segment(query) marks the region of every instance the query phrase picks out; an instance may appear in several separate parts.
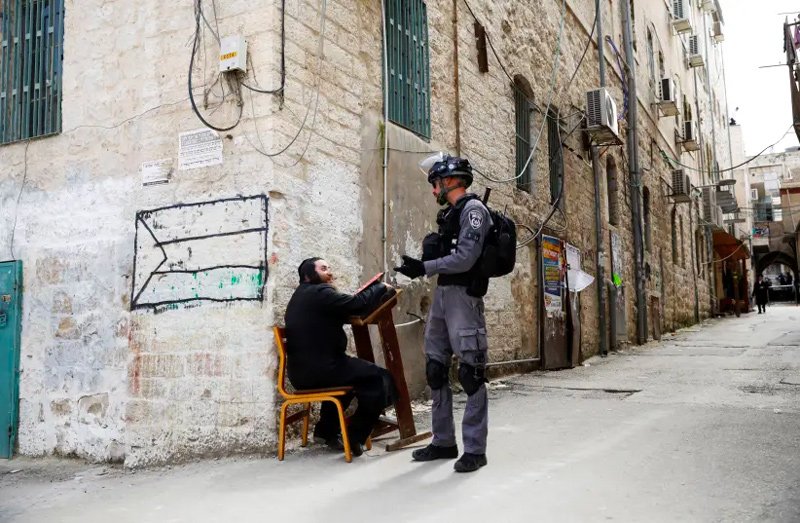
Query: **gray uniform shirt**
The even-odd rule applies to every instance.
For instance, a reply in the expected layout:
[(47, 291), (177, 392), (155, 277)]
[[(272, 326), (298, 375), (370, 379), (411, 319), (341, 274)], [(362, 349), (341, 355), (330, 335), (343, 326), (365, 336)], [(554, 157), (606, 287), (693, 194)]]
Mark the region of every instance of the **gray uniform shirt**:
[(482, 253), (483, 245), (486, 237), (493, 224), (488, 210), (479, 199), (471, 199), (465, 204), (460, 216), (460, 232), (455, 246), (449, 255), (436, 259), (423, 262), (427, 276), (432, 276), (436, 274), (458, 274), (468, 272), (474, 265)]

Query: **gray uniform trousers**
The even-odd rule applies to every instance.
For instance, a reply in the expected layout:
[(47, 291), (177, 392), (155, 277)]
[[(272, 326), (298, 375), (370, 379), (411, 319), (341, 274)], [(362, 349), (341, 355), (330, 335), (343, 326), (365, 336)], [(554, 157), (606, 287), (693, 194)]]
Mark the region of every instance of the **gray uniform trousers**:
[[(438, 361), (449, 368), (454, 352), (461, 362), (480, 367), (486, 365), (488, 349), (483, 299), (467, 296), (466, 287), (453, 285), (436, 288), (425, 331), (425, 353), (427, 359)], [(485, 454), (488, 429), (488, 398), (486, 385), (482, 384), (477, 392), (468, 397), (462, 423), (463, 444), (465, 452), (476, 454)], [(432, 418), (433, 444), (439, 446), (456, 446), (456, 438), (453, 414), (453, 394), (448, 381), (442, 388), (432, 391)]]

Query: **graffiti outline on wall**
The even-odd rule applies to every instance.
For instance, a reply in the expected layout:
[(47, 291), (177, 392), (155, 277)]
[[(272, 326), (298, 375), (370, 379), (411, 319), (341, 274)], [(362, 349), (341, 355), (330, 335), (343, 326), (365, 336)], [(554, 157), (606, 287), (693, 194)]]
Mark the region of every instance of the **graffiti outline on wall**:
[(183, 203), (137, 212), (134, 245), (134, 260), (131, 293), (131, 310), (142, 309), (174, 308), (179, 304), (198, 302), (262, 301), (267, 277), (268, 198), (265, 194), (193, 203)]

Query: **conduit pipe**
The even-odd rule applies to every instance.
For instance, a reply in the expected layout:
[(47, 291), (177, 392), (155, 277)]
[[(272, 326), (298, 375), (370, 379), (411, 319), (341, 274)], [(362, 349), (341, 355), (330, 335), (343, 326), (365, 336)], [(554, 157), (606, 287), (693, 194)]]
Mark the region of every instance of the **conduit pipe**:
[(628, 119), (629, 127), (627, 136), (629, 156), (629, 171), (631, 179), (632, 221), (634, 236), (634, 254), (635, 288), (637, 308), (637, 340), (640, 345), (647, 341), (647, 304), (645, 298), (643, 266), (643, 250), (641, 212), (641, 174), (639, 170), (638, 129), (638, 101), (636, 63), (632, 41), (632, 25), (630, 0), (623, 0), (625, 47), (625, 55), (629, 70), (629, 108)]
[(389, 148), (388, 139), (389, 106), (388, 71), (388, 44), (386, 18), (386, 11), (385, 0), (381, 0), (381, 6), (383, 41), (384, 96), (383, 135), (383, 169), (382, 173), (383, 187), (382, 212), (383, 217), (382, 224), (382, 269), (385, 274), (388, 273), (388, 152)]
[[(606, 315), (605, 262), (605, 250), (602, 226), (601, 205), (601, 181), (602, 173), (597, 145), (591, 145), (592, 167), (594, 180), (595, 212), (596, 244), (596, 282), (598, 298), (599, 354), (606, 357), (608, 350)], [(606, 67), (604, 53), (604, 38), (602, 26), (601, 0), (595, 0), (597, 41), (599, 66), (600, 87), (606, 87)]]

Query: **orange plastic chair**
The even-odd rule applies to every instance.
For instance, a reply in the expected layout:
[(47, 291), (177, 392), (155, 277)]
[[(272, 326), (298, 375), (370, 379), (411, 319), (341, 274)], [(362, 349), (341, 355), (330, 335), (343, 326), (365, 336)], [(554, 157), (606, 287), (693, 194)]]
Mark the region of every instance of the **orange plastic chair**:
[[(286, 431), (286, 427), (298, 421), (303, 420), (302, 439), (302, 446), (306, 446), (308, 442), (309, 419), (311, 412), (311, 404), (317, 402), (321, 403), (327, 401), (333, 402), (337, 407), (339, 418), (344, 449), (345, 458), (348, 463), (352, 461), (352, 457), (347, 430), (347, 421), (344, 415), (344, 410), (339, 398), (351, 392), (353, 387), (345, 386), (333, 388), (306, 390), (291, 392), (287, 391), (285, 386), (286, 362), (285, 342), (286, 338), (284, 327), (274, 326), (273, 330), (279, 358), (277, 384), (279, 392), (284, 400), (281, 407), (279, 433), (278, 460), (282, 461), (284, 457)], [(293, 404), (303, 404), (303, 409), (287, 418), (287, 408)], [(371, 442), (369, 438), (366, 443), (366, 448), (371, 450)]]

